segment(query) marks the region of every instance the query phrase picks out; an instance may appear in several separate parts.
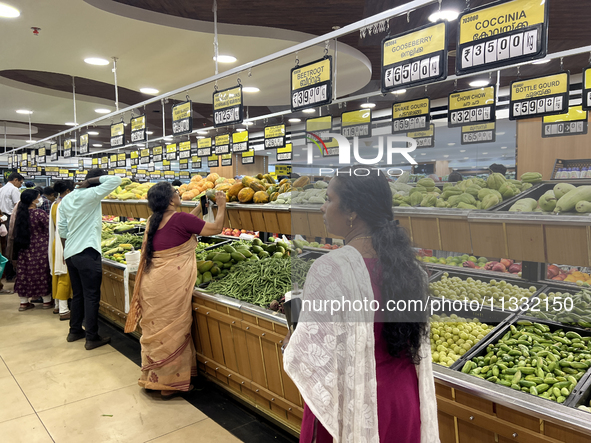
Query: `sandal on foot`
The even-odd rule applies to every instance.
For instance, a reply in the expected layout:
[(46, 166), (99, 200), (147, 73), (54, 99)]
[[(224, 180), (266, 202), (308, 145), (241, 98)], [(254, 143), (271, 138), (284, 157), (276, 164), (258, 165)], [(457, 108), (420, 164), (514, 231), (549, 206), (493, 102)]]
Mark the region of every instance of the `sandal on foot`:
[(25, 311), (31, 309), (32, 309), (36, 306), (31, 303), (28, 303), (24, 304), (20, 304), (18, 311)]
[(52, 301), (53, 302), (43, 303), (42, 308), (43, 309), (50, 309), (54, 308), (54, 302)]
[[(161, 393), (161, 398), (164, 400), (168, 400), (172, 398), (180, 395), (185, 394), (194, 390), (194, 386), (192, 385), (191, 384), (188, 391), (177, 391), (179, 390), (171, 391), (160, 391)], [(170, 392), (170, 394), (165, 394), (162, 392)]]

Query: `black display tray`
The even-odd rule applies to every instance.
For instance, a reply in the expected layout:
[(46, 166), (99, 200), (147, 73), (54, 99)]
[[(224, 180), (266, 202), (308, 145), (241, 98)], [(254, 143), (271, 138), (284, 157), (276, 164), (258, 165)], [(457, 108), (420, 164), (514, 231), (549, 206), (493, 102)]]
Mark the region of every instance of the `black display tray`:
[[(534, 321), (531, 319), (518, 315), (514, 315), (508, 322), (503, 325), (495, 335), (486, 340), (482, 340), (480, 345), (474, 347), (458, 360), (462, 363), (454, 366), (454, 370), (460, 371), (465, 363), (473, 358), (486, 355), (489, 344), (496, 344), (510, 329), (510, 325), (517, 326), (518, 322), (524, 320)], [(591, 332), (587, 331), (581, 331), (580, 329), (542, 320), (535, 319), (537, 323), (547, 325), (552, 333), (560, 328), (565, 332), (572, 331), (584, 336), (591, 336)], [(590, 368), (586, 372), (582, 377), (566, 399), (563, 405), (567, 406), (573, 403), (577, 397), (577, 393), (583, 390), (582, 388), (590, 376)], [(501, 389), (509, 390), (505, 392), (515, 391), (513, 389), (502, 385), (496, 385)]]
[[(508, 212), (511, 207), (516, 200), (527, 198), (531, 198), (537, 200), (548, 191), (553, 189), (558, 183), (540, 183), (523, 192), (517, 196), (503, 202), (494, 208), (495, 212)], [(574, 212), (562, 213), (562, 215), (577, 216), (585, 216), (589, 217), (589, 214), (585, 213), (579, 213), (572, 211)], [(554, 214), (551, 212), (534, 212), (538, 214)], [(572, 185), (579, 186), (584, 183), (575, 183)], [(568, 183), (568, 181), (564, 181), (564, 183)]]
[(577, 385), (577, 386), (569, 398), (568, 404), (565, 400), (565, 405), (573, 408), (577, 408), (582, 405), (589, 407), (591, 399), (591, 373), (588, 372), (580, 381), (581, 386)]
[(199, 242), (212, 244), (211, 245), (211, 246), (205, 248), (202, 250), (207, 251), (213, 249), (214, 249), (223, 245), (231, 243), (235, 241), (230, 239), (213, 237), (199, 237)]

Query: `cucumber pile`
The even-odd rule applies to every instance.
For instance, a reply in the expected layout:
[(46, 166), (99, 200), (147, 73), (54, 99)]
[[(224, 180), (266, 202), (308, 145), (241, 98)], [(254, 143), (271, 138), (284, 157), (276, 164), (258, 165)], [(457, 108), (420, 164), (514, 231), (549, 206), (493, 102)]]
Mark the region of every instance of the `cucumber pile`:
[(530, 304), (530, 310), (526, 315), (541, 319), (554, 321), (565, 324), (570, 324), (585, 328), (591, 328), (591, 291), (584, 289), (575, 294), (556, 292), (543, 293), (538, 296), (539, 300), (533, 300)]
[(564, 332), (561, 328), (552, 332), (548, 325), (521, 320), (517, 326), (511, 325), (509, 331), (495, 344), (488, 345), (485, 355), (476, 357), (464, 364), (462, 372), (505, 386), (560, 403), (564, 402), (591, 365), (591, 337), (584, 337), (573, 331)]
[(291, 251), (291, 246), (282, 242), (276, 242), (272, 244), (264, 244), (260, 239), (254, 239), (251, 243), (242, 241), (231, 244), (227, 244), (213, 250), (196, 253), (198, 274), (196, 282), (197, 286), (205, 283), (209, 283), (213, 280), (220, 279), (229, 274), (234, 266), (244, 261), (258, 261), (266, 258), (273, 257), (279, 259), (288, 258)]

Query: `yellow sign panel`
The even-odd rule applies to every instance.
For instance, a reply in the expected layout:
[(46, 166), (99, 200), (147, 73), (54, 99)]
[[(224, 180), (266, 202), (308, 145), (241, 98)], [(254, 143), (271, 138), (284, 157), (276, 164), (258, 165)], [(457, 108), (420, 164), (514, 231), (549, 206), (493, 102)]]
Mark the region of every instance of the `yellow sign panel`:
[(591, 68), (586, 68), (584, 71), (584, 86), (583, 84), (584, 89), (591, 89)]
[(59, 169), (59, 174), (67, 175), (69, 174), (69, 170), (67, 169)]
[(233, 143), (240, 143), (248, 141), (249, 137), (249, 135), (248, 131), (244, 131), (240, 132), (236, 132), (232, 134), (232, 139)]
[(185, 151), (189, 151), (191, 148), (191, 142), (189, 141), (184, 141), (186, 142), (181, 142), (179, 145), (179, 150), (184, 152)]
[(92, 165), (98, 165), (98, 160), (100, 159), (96, 158), (92, 158)]
[(200, 149), (205, 148), (208, 148), (212, 146), (212, 142), (211, 138), (203, 138), (205, 139), (200, 139), (197, 141), (199, 150)]
[(179, 164), (188, 164), (188, 160), (190, 159), (186, 158), (185, 159), (181, 159), (179, 160)]
[(510, 100), (515, 101), (533, 98), (549, 96), (553, 95), (564, 94), (568, 92), (568, 74), (565, 72), (549, 76), (536, 78), (512, 83)]
[(114, 169), (114, 173), (117, 174), (126, 174), (126, 169)]
[(101, 163), (104, 164), (108, 163), (108, 157), (106, 156), (102, 157), (101, 158)]
[(83, 145), (87, 145), (88, 143), (89, 138), (88, 134), (85, 134), (80, 136), (80, 144)]
[(59, 172), (59, 167), (46, 166), (48, 167), (45, 168), (46, 172)]
[(464, 133), (471, 132), (475, 132), (489, 130), (494, 130), (495, 128), (495, 124), (494, 122), (492, 123), (481, 124), (471, 125), (466, 125), (461, 127), (461, 132)]
[(230, 137), (229, 134), (225, 134), (225, 135), (216, 136), (215, 138), (215, 142), (216, 146), (224, 145), (228, 145), (230, 141)]
[(163, 159), (162, 164), (164, 166), (170, 166), (170, 161), (165, 159)]
[(136, 118), (131, 119), (131, 130), (134, 131), (139, 131), (145, 129), (146, 125), (146, 119), (144, 115), (141, 116)]
[(491, 85), (490, 87), (474, 89), (455, 93), (449, 95), (449, 110), (455, 110), (488, 105), (491, 105), (495, 103), (495, 88)]
[(162, 146), (156, 146), (158, 147), (154, 147), (152, 151), (153, 151), (153, 155), (158, 155), (162, 154), (163, 150)]
[(430, 137), (434, 135), (434, 126), (432, 123), (429, 130), (413, 132), (409, 132), (408, 131), (407, 136), (411, 138), (415, 138)]
[(143, 157), (149, 157), (150, 155), (150, 150), (146, 148), (147, 149), (142, 149), (140, 152), (140, 156)]
[(173, 121), (177, 121), (188, 118), (191, 116), (191, 102), (188, 102), (178, 105), (173, 108)]
[(254, 157), (254, 150), (250, 150), (241, 153), (242, 157)]
[(70, 150), (71, 148), (71, 142), (70, 140), (66, 140), (64, 143), (64, 149), (66, 150)]
[(567, 113), (550, 116), (545, 116), (542, 121), (545, 123), (568, 122), (586, 120), (588, 119), (587, 111), (583, 110), (581, 105), (569, 107), (569, 111)]
[(478, 10), (462, 16), (460, 22), (460, 44), (469, 42), (504, 33), (544, 23), (545, 17), (545, 1), (539, 0), (516, 0), (488, 8)]
[(117, 154), (117, 160), (121, 161), (125, 161), (126, 159), (126, 154), (124, 153), (121, 153)]
[(46, 149), (44, 148), (40, 148), (38, 151), (38, 156), (45, 156), (46, 154)]
[(266, 127), (265, 128), (264, 136), (265, 138), (269, 138), (282, 137), (285, 133), (285, 125), (283, 124), (281, 125)]
[(113, 137), (120, 136), (124, 134), (124, 125), (123, 123), (119, 123), (111, 126), (111, 137)]
[(158, 179), (161, 175), (160, 171), (152, 171), (154, 172), (150, 172), (150, 176), (153, 177), (158, 177)]
[(130, 155), (130, 158), (133, 159), (137, 159), (139, 156), (139, 152), (137, 151), (132, 151)]
[(53, 153), (57, 153), (58, 149), (57, 144), (54, 144), (50, 145), (50, 151), (53, 155)]
[(429, 98), (425, 98), (417, 100), (398, 103), (393, 103), (393, 110), (392, 119), (398, 119), (412, 117), (429, 114)]
[(420, 56), (422, 57), (432, 53), (445, 50), (445, 23), (440, 23), (415, 32), (410, 33), (400, 37), (389, 40), (384, 43), (384, 49), (383, 66), (388, 66), (394, 64)]
[(371, 122), (371, 110), (365, 109), (355, 111), (347, 112), (342, 114), (342, 118), (341, 125), (342, 127), (363, 124), (367, 124)]
[(214, 154), (208, 157), (208, 161), (213, 161), (218, 160), (218, 155)]
[(240, 105), (242, 101), (241, 88), (236, 86), (235, 88), (219, 92), (214, 94), (214, 110), (218, 110), (233, 107)]
[(222, 160), (225, 160), (232, 159), (232, 155), (231, 153), (229, 154), (225, 154), (221, 155)]
[(325, 117), (320, 117), (306, 120), (306, 132), (312, 132), (328, 130), (332, 130), (332, 116), (323, 116)]
[(175, 144), (171, 144), (166, 146), (166, 152), (169, 153), (175, 153), (177, 150), (177, 145)]
[(287, 143), (285, 147), (279, 148), (277, 149), (277, 153), (287, 153), (292, 152), (292, 145), (291, 143)]
[(292, 73), (292, 91), (311, 86), (320, 83), (328, 81), (331, 79), (330, 64), (330, 59), (324, 59), (317, 62), (295, 70)]
[(110, 156), (110, 160), (113, 162), (116, 162), (117, 160), (117, 154), (113, 154)]

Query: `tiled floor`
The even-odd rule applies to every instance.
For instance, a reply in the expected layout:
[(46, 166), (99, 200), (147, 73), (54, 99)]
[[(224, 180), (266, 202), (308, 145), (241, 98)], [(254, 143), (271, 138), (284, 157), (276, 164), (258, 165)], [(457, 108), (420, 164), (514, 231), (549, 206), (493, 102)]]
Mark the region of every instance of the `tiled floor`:
[(84, 350), (84, 339), (70, 344), (65, 340), (68, 330), (68, 322), (60, 322), (58, 316), (40, 306), (25, 312), (18, 312), (18, 300), (15, 294), (0, 294), (0, 439), (3, 443), (68, 442), (149, 442), (166, 443), (196, 441), (202, 443), (269, 442), (291, 443), (297, 440), (270, 426), (207, 383), (201, 383), (199, 391), (186, 396), (164, 401), (156, 393), (148, 393), (137, 386), (139, 351), (139, 344), (130, 337), (101, 324), (101, 333), (113, 336), (113, 343), (91, 351)]

